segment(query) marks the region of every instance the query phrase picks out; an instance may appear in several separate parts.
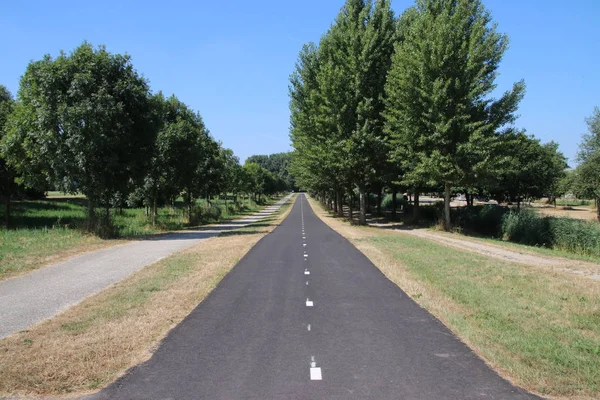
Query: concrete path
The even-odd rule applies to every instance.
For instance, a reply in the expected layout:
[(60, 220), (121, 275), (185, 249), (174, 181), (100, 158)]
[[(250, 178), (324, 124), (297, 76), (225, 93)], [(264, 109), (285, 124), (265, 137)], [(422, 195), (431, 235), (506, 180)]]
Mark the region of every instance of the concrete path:
[(208, 399), (212, 400), (259, 399), (353, 399), (458, 400), (475, 399), (530, 400), (539, 398), (515, 387), (500, 377), (444, 326), (390, 281), (354, 246), (326, 225), (313, 213), (304, 196), (300, 195), (289, 216), (273, 232), (261, 239), (198, 307), (166, 337), (150, 360), (132, 369), (122, 378), (88, 400), (121, 399)]
[(197, 244), (201, 240), (215, 236), (221, 233), (243, 227), (266, 218), (277, 210), (291, 198), (290, 194), (273, 205), (253, 215), (223, 224), (209, 226), (200, 230), (183, 231), (164, 235), (148, 240), (143, 240), (88, 253), (70, 259), (64, 262), (37, 270), (27, 275), (0, 282), (0, 338), (22, 330), (31, 325), (53, 316), (90, 295), (100, 291), (108, 286), (117, 282), (144, 267), (152, 264), (178, 251)]

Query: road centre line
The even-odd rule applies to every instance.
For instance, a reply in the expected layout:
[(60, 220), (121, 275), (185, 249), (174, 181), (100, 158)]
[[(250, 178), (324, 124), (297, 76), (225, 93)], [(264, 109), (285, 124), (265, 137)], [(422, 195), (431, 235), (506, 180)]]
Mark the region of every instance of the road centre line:
[(316, 367), (316, 363), (314, 357), (315, 356), (311, 356), (310, 371), (310, 379), (313, 380), (322, 380), (322, 372), (320, 367)]

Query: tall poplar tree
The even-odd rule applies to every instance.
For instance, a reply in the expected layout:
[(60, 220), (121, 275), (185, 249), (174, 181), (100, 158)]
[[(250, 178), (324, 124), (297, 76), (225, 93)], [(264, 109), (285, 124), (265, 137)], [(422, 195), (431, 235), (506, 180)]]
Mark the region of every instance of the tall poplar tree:
[[(4, 201), (4, 223), (7, 228), (9, 226), (10, 218), (10, 209), (12, 193), (15, 187), (15, 171), (6, 162), (1, 153), (0, 154), (0, 197), (2, 197)], [(7, 127), (7, 121), (14, 108), (14, 100), (11, 94), (6, 87), (0, 85), (0, 139), (1, 141)]]
[(397, 46), (387, 84), (386, 130), (392, 137), (394, 145), (394, 159), (406, 168), (406, 183), (440, 185), (445, 188), (445, 227), (450, 229), (450, 187), (463, 184), (475, 170), (482, 171), (493, 163), (489, 160), (495, 156), (488, 148), (500, 130), (514, 122), (514, 113), (525, 91), (524, 82), (517, 83), (499, 99), (491, 98), (500, 61), (508, 46), (508, 37), (497, 32), (490, 15), (480, 0), (417, 0), (414, 19), (407, 30), (405, 40)]

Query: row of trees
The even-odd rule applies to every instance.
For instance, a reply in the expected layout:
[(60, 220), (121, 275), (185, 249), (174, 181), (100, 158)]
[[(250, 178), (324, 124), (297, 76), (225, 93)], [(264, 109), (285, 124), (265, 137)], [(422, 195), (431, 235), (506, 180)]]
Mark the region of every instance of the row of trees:
[(508, 46), (508, 37), (497, 32), (490, 15), (480, 0), (419, 0), (396, 19), (389, 0), (347, 0), (333, 24), (317, 45), (311, 42), (302, 48), (290, 84), (291, 138), (295, 151), (291, 168), (300, 186), (313, 190), (329, 201), (340, 215), (345, 202), (352, 208), (355, 193), (359, 194), (360, 222), (366, 223), (366, 193), (409, 191), (414, 195), (417, 214), (419, 193), (437, 191), (445, 193), (445, 223), (450, 227), (450, 198), (452, 191), (466, 192), (469, 199), (474, 194), (486, 194), (518, 201), (524, 195), (552, 194), (566, 167), (565, 159), (554, 142), (545, 144), (513, 126), (518, 105), (525, 92), (525, 83), (518, 82), (498, 99), (492, 97), (501, 59)]
[(295, 178), (290, 170), (292, 156), (292, 152), (285, 152), (281, 153), (276, 153), (269, 155), (253, 155), (246, 160), (246, 163), (255, 163), (269, 171), (278, 179), (282, 180), (286, 188), (297, 190), (298, 189), (296, 185)]
[(6, 224), (9, 220), (10, 202), (19, 187), (59, 190), (68, 193), (83, 193), (89, 201), (89, 228), (94, 229), (96, 218), (95, 211), (98, 206), (104, 208), (106, 221), (110, 223), (110, 208), (142, 204), (151, 209), (152, 219), (156, 217), (158, 207), (182, 196), (190, 213), (195, 199), (231, 193), (237, 198), (239, 193), (252, 194), (257, 198), (284, 190), (285, 186), (268, 171), (256, 164), (241, 165), (231, 150), (223, 148), (210, 134), (201, 117), (173, 95), (167, 99), (162, 93), (152, 94), (148, 83), (133, 67), (129, 56), (110, 53), (103, 47), (94, 48), (90, 43), (84, 43), (70, 54), (61, 53), (58, 57), (45, 56), (42, 60), (31, 62), (21, 80), (17, 102), (4, 87), (0, 87), (0, 153), (1, 195), (5, 200)]

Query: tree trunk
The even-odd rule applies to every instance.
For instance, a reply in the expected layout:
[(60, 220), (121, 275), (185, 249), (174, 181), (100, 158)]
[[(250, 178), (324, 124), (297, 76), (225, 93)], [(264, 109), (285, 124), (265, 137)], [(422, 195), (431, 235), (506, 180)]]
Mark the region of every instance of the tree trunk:
[(9, 193), (7, 193), (5, 197), (5, 212), (4, 216), (5, 216), (4, 220), (5, 226), (8, 229), (10, 225), (11, 201), (11, 197)]
[(445, 197), (444, 201), (445, 211), (445, 223), (444, 227), (446, 231), (449, 231), (451, 227), (450, 208), (450, 203), (451, 187), (450, 183), (447, 182), (445, 185)]
[(519, 196), (517, 196), (517, 210), (520, 210), (521, 197)]
[(418, 223), (419, 219), (419, 197), (420, 197), (419, 193), (416, 188), (415, 191), (413, 198), (413, 223)]
[(349, 200), (349, 219), (352, 224), (353, 218), (353, 204), (354, 198), (353, 200), (353, 195), (351, 192)]
[(366, 225), (366, 199), (365, 190), (359, 188), (359, 192), (360, 210), (360, 219), (359, 221), (360, 225)]
[(156, 196), (153, 200), (152, 207), (152, 222), (153, 226), (155, 226), (157, 218), (157, 213), (158, 215), (157, 208), (157, 201)]
[(187, 194), (186, 197), (188, 222), (189, 223), (191, 224), (192, 203), (191, 199), (191, 195)]
[(470, 195), (468, 191), (465, 191), (465, 197), (467, 205), (467, 207), (471, 207), (472, 205), (470, 201)]
[(596, 201), (597, 217), (598, 222), (600, 222), (600, 197), (598, 197), (594, 200)]
[(343, 217), (343, 195), (341, 191), (339, 191), (337, 192), (338, 204), (338, 214), (337, 212), (338, 217)]
[(392, 195), (392, 220), (394, 221), (396, 220), (397, 206), (396, 202), (397, 200), (397, 193), (396, 189), (394, 189)]
[(112, 236), (111, 227), (110, 204), (105, 206), (104, 225), (101, 230), (101, 235), (107, 238)]
[(377, 207), (377, 214), (380, 215), (381, 215), (381, 211), (382, 197), (382, 190), (379, 190), (378, 194)]
[(338, 209), (339, 205), (338, 202), (338, 198), (337, 193), (334, 193), (334, 215), (337, 215), (338, 213)]
[(90, 199), (88, 199), (88, 219), (87, 223), (88, 225), (88, 229), (89, 233), (94, 231), (95, 219), (96, 219), (95, 212), (95, 206), (94, 202)]

